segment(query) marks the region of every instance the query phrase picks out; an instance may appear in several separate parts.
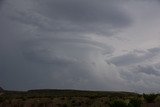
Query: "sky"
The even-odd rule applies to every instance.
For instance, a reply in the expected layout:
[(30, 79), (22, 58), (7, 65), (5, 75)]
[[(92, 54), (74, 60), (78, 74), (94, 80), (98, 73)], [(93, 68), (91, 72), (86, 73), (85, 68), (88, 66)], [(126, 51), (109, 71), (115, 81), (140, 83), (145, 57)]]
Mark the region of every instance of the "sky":
[(160, 92), (160, 12), (160, 0), (0, 0), (0, 86), (6, 89), (13, 90), (44, 89), (68, 89), (91, 90), (114, 91), (129, 91), (141, 93), (144, 92)]

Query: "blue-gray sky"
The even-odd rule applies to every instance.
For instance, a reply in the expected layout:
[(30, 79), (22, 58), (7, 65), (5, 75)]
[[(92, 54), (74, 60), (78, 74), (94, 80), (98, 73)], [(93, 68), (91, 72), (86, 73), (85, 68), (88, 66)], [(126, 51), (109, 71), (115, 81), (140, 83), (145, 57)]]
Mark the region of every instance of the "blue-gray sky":
[(160, 7), (160, 0), (1, 0), (0, 3), (0, 86), (7, 89), (20, 90), (25, 90), (39, 88), (77, 89), (117, 91), (154, 92), (160, 92), (160, 13), (159, 15)]

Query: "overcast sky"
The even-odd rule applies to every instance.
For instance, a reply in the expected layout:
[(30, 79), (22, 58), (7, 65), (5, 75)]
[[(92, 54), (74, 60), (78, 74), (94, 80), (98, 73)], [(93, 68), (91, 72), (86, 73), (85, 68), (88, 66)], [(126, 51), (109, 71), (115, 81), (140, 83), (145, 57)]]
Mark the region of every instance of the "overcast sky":
[(24, 90), (42, 88), (71, 89), (94, 90), (119, 91), (150, 92), (160, 92), (160, 12), (160, 0), (0, 0), (0, 86), (6, 89), (17, 90)]

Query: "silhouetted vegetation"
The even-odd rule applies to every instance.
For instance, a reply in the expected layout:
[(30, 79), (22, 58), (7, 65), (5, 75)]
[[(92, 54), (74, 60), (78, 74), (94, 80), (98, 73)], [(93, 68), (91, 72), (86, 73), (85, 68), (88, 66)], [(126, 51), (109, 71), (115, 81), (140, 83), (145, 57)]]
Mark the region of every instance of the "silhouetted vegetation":
[(141, 107), (142, 103), (142, 100), (139, 98), (132, 98), (129, 103), (128, 106), (129, 107)]
[(109, 104), (110, 106), (111, 107), (128, 107), (127, 103), (125, 101), (121, 100), (115, 100)]
[(142, 107), (147, 107), (142, 105), (147, 105), (147, 103), (155, 102), (156, 103), (160, 98), (157, 97), (157, 94), (145, 94), (141, 95), (136, 93), (126, 92), (118, 92), (98, 91), (87, 91), (69, 90), (32, 90), (24, 92), (22, 91), (4, 91), (0, 93), (0, 107), (45, 107), (43, 106), (48, 107)]
[(157, 94), (143, 94), (143, 98), (144, 98), (146, 102), (150, 103), (154, 102), (155, 98), (156, 100)]

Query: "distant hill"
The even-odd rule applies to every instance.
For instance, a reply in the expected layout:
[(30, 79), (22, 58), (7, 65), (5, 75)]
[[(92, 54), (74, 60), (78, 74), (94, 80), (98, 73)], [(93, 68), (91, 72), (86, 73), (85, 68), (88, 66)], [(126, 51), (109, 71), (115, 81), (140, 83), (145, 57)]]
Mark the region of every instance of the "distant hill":
[(34, 90), (29, 90), (25, 93), (29, 95), (34, 95), (36, 97), (45, 97), (43, 96), (48, 97), (62, 97), (66, 96), (71, 97), (77, 96), (86, 97), (104, 97), (108, 96), (113, 97), (117, 96), (118, 97), (136, 96), (140, 95), (139, 94), (132, 92), (124, 92), (118, 91), (120, 92), (116, 91), (118, 92), (112, 91), (96, 91), (80, 90), (75, 90), (63, 89), (65, 90), (57, 89), (38, 89)]
[[(0, 107), (47, 107), (160, 107), (160, 104), (158, 99), (160, 96), (160, 94), (156, 94), (156, 97), (154, 94), (144, 94), (144, 95), (132, 92), (116, 91), (96, 91), (82, 90), (62, 89), (37, 89), (25, 91), (20, 91), (4, 90), (4, 89), (0, 87)], [(148, 100), (149, 102), (149, 103), (147, 102)], [(156, 98), (157, 96), (157, 100)], [(148, 99), (149, 97), (149, 101)]]
[(78, 96), (85, 97), (110, 97), (108, 96), (113, 97), (122, 97), (135, 96), (139, 96), (139, 94), (137, 93), (131, 92), (115, 91), (94, 91), (84, 90), (80, 90), (64, 89), (37, 89), (25, 91), (18, 91), (4, 90), (2, 89), (6, 95), (12, 96), (13, 98), (15, 97), (19, 97), (26, 96), (30, 98), (31, 97), (38, 98), (42, 98), (59, 97), (74, 97)]
[[(32, 90), (24, 91), (19, 91), (5, 90), (1, 93), (0, 94), (0, 107), (34, 107), (32, 106), (37, 107), (112, 107), (108, 105), (112, 104), (110, 103), (116, 99), (122, 99), (125, 104), (126, 104), (125, 101), (129, 101), (129, 99), (134, 98), (141, 98), (141, 95), (136, 93), (130, 92), (126, 92), (116, 91), (118, 92), (110, 91), (97, 91), (81, 90), (63, 89), (36, 89)], [(124, 107), (122, 106), (115, 106), (118, 107)], [(140, 107), (138, 106), (132, 106), (135, 107)], [(1, 90), (3, 90), (2, 87)]]
[(4, 89), (0, 87), (0, 91), (4, 91)]

